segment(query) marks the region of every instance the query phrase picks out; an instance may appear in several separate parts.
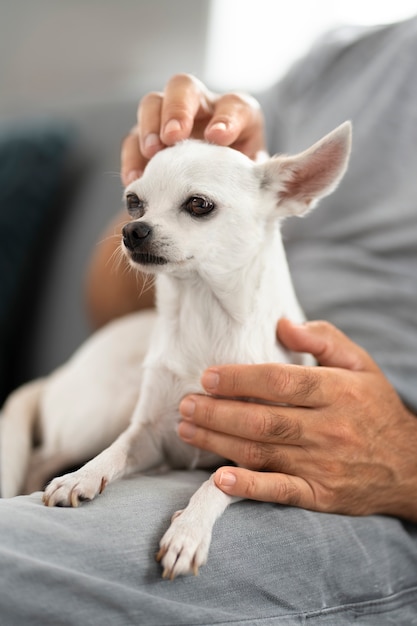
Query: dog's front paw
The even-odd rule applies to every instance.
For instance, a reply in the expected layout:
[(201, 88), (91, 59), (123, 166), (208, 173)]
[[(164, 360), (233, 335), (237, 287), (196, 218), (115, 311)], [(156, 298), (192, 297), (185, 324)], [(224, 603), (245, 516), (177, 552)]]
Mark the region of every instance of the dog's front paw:
[(81, 470), (53, 479), (45, 489), (42, 500), (46, 506), (56, 506), (77, 507), (80, 502), (94, 499), (94, 497), (103, 491), (107, 483), (105, 477), (88, 474)]
[(157, 561), (161, 563), (163, 567), (163, 578), (168, 578), (172, 580), (177, 576), (191, 573), (198, 575), (199, 568), (206, 563), (208, 555), (211, 538), (211, 528), (200, 523), (191, 515), (186, 511), (179, 511), (173, 516), (170, 527), (160, 541), (160, 549), (156, 557)]

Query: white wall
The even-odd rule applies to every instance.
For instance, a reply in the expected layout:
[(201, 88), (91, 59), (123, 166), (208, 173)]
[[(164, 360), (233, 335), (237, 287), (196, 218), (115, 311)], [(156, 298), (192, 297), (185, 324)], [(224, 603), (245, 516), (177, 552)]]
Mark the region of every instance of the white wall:
[(352, 24), (361, 25), (374, 25), (404, 19), (417, 13), (417, 0), (395, 0), (395, 2), (376, 2), (372, 0), (292, 0), (288, 3), (277, 0), (213, 0), (212, 4), (208, 43), (208, 62), (206, 75), (211, 84), (221, 90), (236, 88), (252, 91), (262, 89), (275, 81), (295, 59), (306, 52), (321, 33), (340, 25)]
[(93, 100), (112, 97), (116, 98), (162, 87), (169, 76), (177, 71), (191, 71), (202, 77), (205, 65), (206, 37), (209, 0), (0, 0), (0, 113), (59, 107), (62, 102)]

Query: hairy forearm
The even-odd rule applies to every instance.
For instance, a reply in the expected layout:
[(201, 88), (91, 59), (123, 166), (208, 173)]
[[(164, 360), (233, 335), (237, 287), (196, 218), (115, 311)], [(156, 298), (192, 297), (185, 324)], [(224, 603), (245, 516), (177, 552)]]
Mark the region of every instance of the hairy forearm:
[(394, 468), (392, 484), (389, 494), (386, 494), (387, 508), (386, 513), (417, 523), (417, 415), (405, 409), (410, 419), (408, 424), (408, 428), (404, 427), (396, 440), (392, 441), (387, 441), (387, 449), (394, 459)]

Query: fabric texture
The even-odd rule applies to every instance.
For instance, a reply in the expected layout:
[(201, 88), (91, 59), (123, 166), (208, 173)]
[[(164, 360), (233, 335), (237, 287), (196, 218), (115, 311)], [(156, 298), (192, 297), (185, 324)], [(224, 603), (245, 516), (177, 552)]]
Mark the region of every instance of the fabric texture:
[(11, 364), (21, 330), (28, 317), (26, 294), (32, 291), (32, 284), (38, 277), (36, 268), (39, 268), (40, 246), (50, 246), (46, 236), (49, 232), (49, 223), (57, 220), (51, 213), (63, 180), (65, 159), (71, 143), (71, 128), (66, 124), (39, 121), (26, 123), (13, 127), (0, 127), (0, 406), (9, 390), (8, 384)]
[(246, 501), (233, 505), (216, 524), (209, 560), (197, 577), (183, 577), (171, 582), (161, 579), (161, 567), (154, 560), (160, 538), (169, 524), (172, 513), (184, 504), (207, 476), (203, 471), (173, 472), (166, 476), (133, 477), (112, 485), (95, 501), (74, 509), (43, 507), (39, 494), (0, 501), (0, 557), (2, 575), (0, 604), (2, 626), (37, 625), (52, 626), (72, 624), (113, 626), (138, 625), (151, 626), (231, 624), (270, 625), (327, 624), (331, 626), (345, 626), (353, 624), (409, 626), (417, 623), (417, 530), (393, 519), (376, 516), (359, 518), (313, 513), (299, 509)]
[[(174, 472), (158, 477), (137, 476), (111, 485), (97, 500), (73, 510), (42, 507), (40, 494), (0, 501), (0, 613), (2, 626), (39, 625), (178, 625), (218, 624), (285, 625), (314, 624), (376, 626), (386, 625), (405, 626), (417, 624), (417, 526), (384, 516), (354, 517), (314, 513), (295, 508), (245, 501), (234, 504), (216, 524), (209, 561), (197, 577), (184, 577), (171, 583), (160, 579), (161, 570), (152, 556), (174, 510), (181, 508), (206, 475), (202, 472)], [(410, 406), (416, 408), (417, 330), (417, 277), (416, 97), (417, 20), (377, 29), (348, 31), (327, 37), (264, 101), (272, 151), (300, 151), (347, 118), (354, 121), (354, 146), (350, 171), (337, 192), (305, 219), (287, 221), (284, 231), (296, 288), (309, 317), (327, 317), (371, 352)]]

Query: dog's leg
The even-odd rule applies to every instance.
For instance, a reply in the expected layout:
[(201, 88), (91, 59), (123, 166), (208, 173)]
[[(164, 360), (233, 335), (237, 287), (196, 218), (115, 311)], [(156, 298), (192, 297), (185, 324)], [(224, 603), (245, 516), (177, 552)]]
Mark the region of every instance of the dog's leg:
[(241, 499), (229, 496), (224, 493), (215, 485), (213, 475), (195, 492), (186, 508), (173, 515), (170, 526), (160, 541), (160, 549), (156, 557), (163, 567), (163, 577), (173, 579), (179, 575), (191, 573), (198, 574), (199, 567), (206, 563), (210, 546), (213, 527), (216, 521), (223, 513), (228, 506)]
[(6, 499), (21, 494), (30, 459), (34, 435), (37, 426), (40, 400), (46, 383), (46, 379), (38, 379), (24, 385), (12, 393), (7, 400), (1, 412), (0, 427), (0, 462), (1, 496)]
[(44, 503), (49, 506), (71, 506), (75, 507), (84, 500), (91, 500), (97, 495), (102, 492), (107, 484), (123, 476), (136, 471), (145, 471), (161, 465), (164, 459), (161, 439), (155, 435), (156, 426), (155, 422), (156, 416), (160, 415), (164, 407), (162, 394), (154, 394), (155, 380), (162, 382), (162, 389), (165, 382), (163, 375), (158, 369), (151, 369), (145, 373), (139, 400), (133, 414), (131, 422), (127, 429), (107, 448), (77, 471), (56, 478), (46, 487), (43, 498)]
[(113, 444), (78, 470), (52, 480), (45, 490), (43, 497), (44, 503), (49, 506), (70, 506), (77, 507), (79, 503), (85, 500), (91, 500), (105, 489), (107, 484), (121, 477), (134, 471), (143, 471), (161, 464), (163, 458), (161, 448), (156, 444), (148, 423), (133, 423), (117, 438)]

